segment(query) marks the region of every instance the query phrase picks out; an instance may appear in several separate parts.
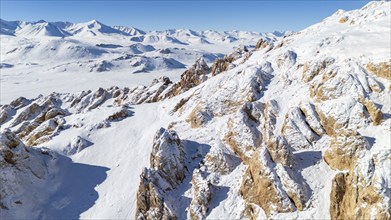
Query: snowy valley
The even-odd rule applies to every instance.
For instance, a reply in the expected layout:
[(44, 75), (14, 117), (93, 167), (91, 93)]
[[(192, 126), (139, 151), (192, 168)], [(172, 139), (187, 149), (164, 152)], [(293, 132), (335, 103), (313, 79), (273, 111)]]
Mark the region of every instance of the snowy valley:
[(131, 27), (107, 26), (97, 21), (78, 24), (63, 22), (13, 22), (1, 20), (0, 181), (0, 219), (225, 219), (391, 219), (391, 41), (391, 2), (370, 2), (360, 10), (340, 11), (299, 32), (272, 33), (195, 31), (185, 29), (147, 32)]

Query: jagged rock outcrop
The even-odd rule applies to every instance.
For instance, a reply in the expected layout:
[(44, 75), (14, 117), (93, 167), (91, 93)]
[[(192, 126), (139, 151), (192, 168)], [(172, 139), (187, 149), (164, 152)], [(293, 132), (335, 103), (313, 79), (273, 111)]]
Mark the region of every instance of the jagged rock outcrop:
[(132, 115), (134, 113), (126, 107), (122, 107), (121, 110), (118, 111), (109, 116), (106, 120), (109, 121), (120, 121)]
[(181, 75), (181, 77), (180, 81), (176, 83), (165, 93), (164, 98), (169, 98), (177, 95), (187, 91), (188, 90), (198, 85), (207, 80), (209, 76), (208, 76), (211, 70), (202, 57), (201, 57), (187, 70)]
[(196, 105), (190, 113), (187, 120), (191, 125), (192, 128), (196, 128), (201, 126), (208, 122), (213, 116), (212, 114), (204, 103), (200, 103)]
[(356, 164), (358, 159), (360, 158), (363, 151), (369, 149), (369, 145), (365, 138), (363, 137), (355, 131), (351, 130), (345, 130), (343, 131), (339, 131), (337, 136), (334, 137), (330, 142), (330, 147), (326, 151), (324, 155), (324, 159), (331, 168), (341, 170), (345, 170), (349, 169)]
[(366, 66), (369, 71), (377, 76), (390, 80), (391, 80), (391, 60), (387, 62), (376, 63), (378, 64), (372, 63), (371, 62), (366, 65)]
[[(31, 203), (25, 198), (36, 199), (43, 199), (35, 192), (33, 193), (29, 190), (36, 190), (36, 183), (41, 184), (45, 184), (45, 179), (48, 175), (47, 163), (46, 159), (50, 159), (49, 153), (44, 153), (44, 150), (36, 149), (25, 146), (21, 140), (12, 132), (8, 129), (6, 129), (0, 133), (0, 183), (1, 187), (0, 196), (0, 210), (2, 218), (8, 219), (13, 217), (8, 214), (15, 212), (23, 203)], [(27, 217), (22, 214), (15, 216), (23, 219)]]
[(320, 124), (320, 119), (315, 107), (313, 104), (306, 102), (301, 102), (299, 107), (302, 113), (304, 114), (306, 123), (308, 123), (308, 126), (311, 128), (313, 132), (320, 136), (324, 135), (325, 133), (325, 131), (321, 123)]
[(211, 70), (212, 76), (218, 75), (220, 73), (226, 71), (231, 67), (232, 69), (232, 63), (231, 65), (232, 60), (230, 58), (226, 57), (225, 57), (221, 59), (216, 59), (213, 64), (212, 63)]
[[(304, 208), (306, 200), (306, 189), (292, 178), (285, 169), (289, 169), (272, 161), (272, 159), (266, 147), (260, 147), (248, 162), (248, 168), (245, 172), (240, 191), (241, 194), (247, 203), (250, 204), (252, 203), (260, 206), (265, 212), (267, 216), (277, 212), (290, 212), (296, 209), (301, 210)], [(244, 213), (252, 212), (244, 210)], [(252, 207), (247, 205), (247, 209)]]
[(201, 169), (196, 169), (193, 173), (192, 179), (193, 193), (193, 197), (189, 208), (190, 210), (190, 218), (193, 220), (199, 220), (206, 219), (206, 218), (208, 211), (208, 207), (212, 197), (212, 195), (211, 191), (212, 185), (209, 180), (206, 179), (203, 175), (203, 171), (199, 170)]
[(221, 148), (212, 148), (206, 155), (204, 161), (205, 165), (209, 171), (217, 173), (224, 175), (229, 173), (233, 171), (238, 164), (240, 163), (240, 159), (236, 157), (226, 148), (222, 146)]
[(364, 126), (368, 123), (368, 119), (367, 119), (364, 106), (357, 100), (351, 97), (341, 97), (338, 102), (332, 101), (325, 101), (317, 105), (316, 106), (316, 111), (318, 114), (322, 125), (327, 134), (332, 137), (339, 133), (342, 130), (346, 129), (356, 130)]
[[(335, 169), (349, 171), (342, 173), (337, 173), (332, 181), (332, 187), (330, 195), (330, 217), (333, 219), (387, 219), (391, 218), (391, 206), (389, 198), (389, 192), (390, 188), (384, 182), (383, 177), (388, 174), (381, 171), (385, 166), (389, 166), (391, 163), (389, 158), (391, 154), (391, 151), (384, 151), (372, 157), (369, 153), (368, 143), (362, 140), (364, 138), (356, 135), (351, 136), (347, 141), (342, 144), (345, 149), (341, 149), (343, 153), (325, 154), (325, 159), (331, 167)], [(335, 143), (331, 142), (331, 147), (335, 152)], [(339, 141), (340, 146), (343, 140)], [(332, 156), (336, 157), (331, 160)]]
[(267, 148), (272, 160), (276, 163), (278, 163), (288, 167), (292, 167), (294, 163), (293, 160), (293, 156), (292, 151), (290, 146), (286, 141), (284, 137), (280, 136), (276, 136), (269, 139), (267, 143)]
[(167, 204), (164, 199), (165, 193), (173, 189), (182, 182), (185, 177), (187, 170), (185, 163), (185, 158), (184, 147), (175, 131), (162, 128), (155, 134), (150, 160), (150, 168), (145, 168), (140, 176), (141, 180), (137, 196), (137, 206), (136, 219), (177, 219), (172, 209), (172, 204)]
[[(134, 104), (153, 102), (157, 101), (164, 90), (172, 83), (168, 77), (161, 77), (154, 80), (149, 87), (137, 87), (130, 89), (127, 88), (121, 89), (114, 87), (107, 89), (100, 88), (95, 91), (83, 91), (79, 93), (71, 94), (66, 94), (53, 93), (47, 96), (41, 96), (36, 99), (31, 100), (21, 97), (15, 100), (8, 105), (1, 106), (0, 111), (0, 123), (3, 127), (6, 122), (6, 127), (12, 129), (15, 134), (27, 144), (32, 146), (39, 145), (48, 141), (53, 137), (69, 127), (65, 119), (66, 116), (77, 114), (81, 115), (92, 111), (102, 106), (106, 103), (120, 107), (119, 110), (107, 116), (102, 123), (98, 124), (95, 128), (109, 127), (111, 122), (117, 122), (133, 115), (133, 112), (129, 109), (129, 105)], [(80, 127), (81, 123), (75, 123), (74, 127)]]
[(305, 116), (299, 107), (295, 107), (290, 109), (286, 115), (283, 127), (281, 132), (291, 146), (297, 149), (310, 148), (313, 141), (319, 139), (318, 135), (314, 132), (308, 124), (306, 120)]
[(229, 120), (227, 126), (228, 130), (224, 137), (224, 140), (237, 155), (243, 160), (249, 158), (254, 150), (261, 145), (262, 141), (262, 134), (257, 128), (260, 124), (259, 118), (262, 106), (261, 103), (247, 103)]
[(262, 38), (256, 43), (255, 48), (256, 50), (263, 49), (269, 46), (272, 46), (272, 44), (271, 44), (265, 39)]
[(382, 120), (383, 116), (383, 115), (380, 109), (369, 99), (365, 99), (362, 97), (359, 98), (360, 103), (364, 105), (370, 116), (372, 120), (373, 125), (375, 125), (375, 126), (380, 124)]

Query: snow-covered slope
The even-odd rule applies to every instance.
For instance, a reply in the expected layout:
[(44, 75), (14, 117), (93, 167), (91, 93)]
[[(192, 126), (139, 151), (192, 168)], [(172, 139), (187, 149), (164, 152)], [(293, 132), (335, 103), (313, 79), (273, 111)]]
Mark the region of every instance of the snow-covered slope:
[[(254, 45), (259, 38), (263, 37), (269, 41), (273, 41), (283, 36), (268, 33), (264, 34), (240, 31), (220, 33), (216, 31), (214, 36), (189, 30), (176, 30), (145, 32), (136, 28), (119, 26), (111, 27), (95, 20), (89, 22), (75, 24), (67, 22), (50, 22), (44, 21), (32, 22), (10, 21), (0, 20), (1, 59), (0, 63), (2, 82), (0, 103), (7, 103), (20, 96), (26, 96), (26, 87), (28, 91), (28, 97), (33, 98), (41, 93), (47, 95), (52, 91), (65, 92), (76, 92), (82, 89), (95, 89), (114, 85), (123, 86), (133, 86), (139, 84), (147, 84), (150, 80), (159, 76), (163, 73), (176, 80), (186, 67), (193, 64), (200, 57), (204, 57), (207, 62), (211, 63), (217, 58), (221, 58), (223, 54), (230, 53), (237, 47), (244, 45)], [(234, 38), (233, 42), (227, 42), (222, 38)], [(150, 73), (142, 76), (131, 73)]]
[[(161, 77), (154, 80), (147, 86), (132, 86), (128, 88), (110, 87), (75, 93), (54, 93), (34, 99), (19, 98), (0, 108), (1, 137), (0, 142), (0, 182), (5, 186), (1, 192), (0, 206), (2, 218), (57, 218), (144, 219), (167, 218), (190, 219), (293, 219), (389, 219), (391, 215), (391, 140), (391, 104), (390, 41), (375, 36), (390, 36), (391, 2), (372, 2), (361, 9), (345, 12), (339, 11), (321, 22), (301, 31), (274, 41), (263, 38), (252, 48), (239, 48), (223, 58), (215, 60), (212, 65), (203, 59), (197, 59), (176, 79)], [(177, 36), (170, 32), (170, 36), (184, 43), (187, 38), (182, 36), (200, 34), (185, 31)], [(24, 193), (28, 178), (31, 190), (38, 193)], [(216, 33), (209, 31), (209, 39), (218, 38)]]

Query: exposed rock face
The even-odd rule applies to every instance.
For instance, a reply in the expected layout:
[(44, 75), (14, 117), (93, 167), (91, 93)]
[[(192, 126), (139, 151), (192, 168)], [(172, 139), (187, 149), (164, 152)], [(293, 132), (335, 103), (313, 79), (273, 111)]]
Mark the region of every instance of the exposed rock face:
[(359, 101), (365, 106), (371, 118), (374, 125), (378, 125), (381, 123), (383, 115), (380, 109), (378, 109), (376, 105), (370, 100), (369, 99), (365, 99), (362, 97), (360, 97)]
[(196, 105), (192, 111), (190, 113), (188, 118), (188, 122), (190, 123), (192, 128), (196, 128), (201, 126), (206, 123), (213, 117), (211, 113), (203, 103), (199, 103), (201, 104)]
[(301, 103), (300, 104), (300, 109), (305, 116), (305, 119), (308, 124), (308, 125), (317, 135), (321, 136), (325, 134), (325, 130), (323, 128), (322, 124), (320, 123), (320, 119), (315, 107), (315, 106), (310, 103), (307, 103), (303, 102)]
[(339, 19), (339, 23), (344, 23), (348, 21), (350, 19), (346, 16), (343, 17)]
[(369, 171), (370, 177), (369, 179), (365, 178), (366, 174), (362, 173), (359, 169), (361, 165), (356, 164), (351, 167), (348, 173), (338, 173), (334, 178), (332, 184), (332, 190), (330, 194), (330, 217), (333, 219), (391, 219), (390, 203), (385, 200), (382, 191), (384, 192), (384, 188), (380, 188), (382, 183), (378, 176), (374, 175), (375, 168), (374, 160), (370, 160), (369, 166), (367, 167), (365, 171)]
[(327, 164), (334, 169), (342, 170), (346, 170), (353, 166), (357, 161), (363, 151), (369, 149), (369, 145), (365, 139), (359, 134), (355, 131), (350, 130), (340, 131), (337, 136), (332, 139), (330, 143), (330, 147), (325, 151), (324, 158)]
[[(25, 201), (24, 198), (32, 198), (37, 200), (42, 199), (35, 191), (33, 195), (29, 190), (36, 190), (34, 183), (38, 183), (43, 184), (48, 173), (46, 159), (50, 158), (40, 152), (41, 150), (26, 147), (23, 143), (14, 133), (7, 129), (0, 133), (0, 183), (1, 187), (0, 196), (0, 209), (2, 218), (9, 219), (7, 218), (12, 218), (7, 211), (17, 210), (22, 202), (28, 203), (32, 201)], [(26, 218), (28, 217), (21, 214), (19, 218)], [(19, 202), (14, 203), (16, 198), (20, 199)]]
[(210, 152), (206, 155), (204, 160), (205, 164), (209, 171), (221, 174), (223, 175), (232, 172), (235, 167), (240, 163), (240, 159), (236, 157), (226, 148), (212, 148)]
[(387, 62), (383, 62), (376, 64), (372, 63), (368, 63), (367, 66), (366, 66), (369, 71), (377, 76), (390, 80), (391, 80), (391, 61)]
[(238, 156), (243, 160), (245, 160), (251, 157), (252, 152), (261, 145), (262, 141), (262, 135), (258, 129), (256, 129), (260, 124), (259, 118), (262, 106), (260, 103), (246, 103), (228, 122), (228, 130), (224, 138), (225, 141)]
[(202, 173), (203, 172), (198, 169), (196, 169), (193, 173), (192, 179), (193, 191), (193, 196), (192, 201), (190, 205), (190, 218), (193, 220), (198, 220), (205, 219), (207, 215), (208, 211), (208, 207), (211, 199), (211, 189), (212, 185), (208, 180), (203, 177)]
[(316, 106), (316, 111), (319, 115), (320, 120), (323, 127), (327, 134), (332, 137), (338, 134), (341, 130), (348, 129), (355, 130), (365, 126), (368, 122), (365, 112), (364, 106), (357, 100), (351, 97), (340, 97), (339, 102), (331, 101), (326, 101), (321, 103)]
[(308, 63), (304, 64), (303, 69), (302, 80), (305, 82), (310, 82), (315, 76), (325, 73), (323, 72), (327, 72), (329, 66), (335, 62), (335, 59), (330, 57), (328, 57), (323, 60), (314, 62), (315, 63)]
[(136, 219), (177, 219), (171, 208), (164, 201), (164, 192), (161, 188), (160, 182), (162, 177), (160, 177), (159, 172), (145, 168), (140, 177), (141, 179), (137, 195), (137, 202)]
[(132, 116), (133, 112), (127, 107), (131, 104), (154, 102), (161, 98), (160, 96), (165, 89), (172, 83), (168, 77), (161, 77), (154, 80), (149, 87), (137, 87), (130, 89), (127, 88), (121, 89), (114, 87), (107, 89), (100, 88), (95, 91), (85, 91), (74, 94), (63, 94), (53, 93), (47, 96), (31, 100), (22, 97), (15, 100), (8, 105), (0, 106), (0, 125), (7, 123), (7, 128), (13, 129), (13, 132), (27, 144), (32, 146), (39, 145), (48, 141), (54, 136), (59, 134), (63, 130), (69, 127), (64, 117), (74, 114), (84, 114), (92, 111), (105, 104), (119, 106), (120, 110), (109, 115), (101, 125), (97, 125), (97, 127), (109, 127), (111, 122), (116, 122)]
[(211, 67), (211, 71), (212, 75), (213, 76), (217, 75), (223, 72), (233, 68), (236, 66), (233, 62), (242, 59), (240, 63), (244, 63), (252, 54), (252, 51), (249, 51), (246, 46), (242, 46), (237, 48), (236, 48), (234, 52), (230, 54), (225, 56), (224, 58), (216, 59)]
[(267, 40), (262, 38), (262, 39), (259, 40), (256, 44), (255, 48), (256, 50), (265, 48), (270, 45)]
[[(201, 58), (186, 71), (179, 82), (174, 84), (166, 77), (157, 78), (149, 85), (122, 89), (115, 87), (72, 94), (53, 94), (33, 100), (19, 99), (6, 106), (0, 106), (0, 125), (10, 127), (16, 135), (0, 139), (6, 144), (0, 145), (0, 176), (3, 183), (8, 180), (2, 173), (4, 169), (17, 168), (26, 173), (33, 173), (35, 180), (47, 174), (41, 170), (30, 172), (22, 162), (30, 159), (29, 150), (35, 152), (34, 148), (21, 148), (24, 141), (34, 145), (40, 145), (65, 129), (74, 129), (69, 134), (79, 129), (84, 132), (70, 141), (64, 153), (74, 154), (90, 146), (95, 129), (118, 125), (134, 125), (123, 119), (133, 116), (130, 106), (144, 103), (161, 102), (151, 105), (144, 105), (136, 110), (152, 105), (151, 113), (157, 124), (169, 124), (169, 129), (160, 129), (154, 137), (149, 167), (142, 170), (136, 201), (135, 218), (140, 219), (204, 219), (208, 218), (249, 219), (325, 218), (338, 219), (391, 219), (391, 154), (389, 135), (390, 109), (388, 105), (389, 90), (385, 89), (389, 82), (378, 77), (389, 79), (389, 63), (364, 65), (372, 60), (385, 60), (368, 49), (357, 48), (358, 52), (344, 54), (343, 44), (351, 47), (356, 43), (369, 43), (363, 38), (356, 38), (353, 33), (363, 36), (374, 36), (382, 32), (367, 32), (355, 28), (369, 18), (378, 19), (389, 18), (389, 12), (383, 7), (370, 13), (348, 14), (341, 12), (333, 17), (293, 35), (286, 36), (275, 45), (267, 39), (261, 39), (253, 52), (242, 46), (230, 55), (216, 61), (210, 69)], [(4, 193), (0, 191), (0, 208), (11, 208), (14, 204), (3, 197)], [(340, 18), (346, 16), (355, 23), (337, 25)], [(336, 25), (343, 35), (332, 33), (329, 28)], [(388, 50), (374, 44), (379, 54)], [(80, 156), (88, 155), (96, 149), (90, 148)], [(99, 122), (88, 122), (93, 117), (99, 117)], [(131, 64), (144, 68), (142, 61)], [(143, 140), (146, 134), (135, 135)], [(111, 128), (100, 133), (110, 133)], [(371, 21), (369, 25), (375, 25), (376, 20)], [(163, 49), (161, 53), (171, 53)], [(185, 139), (180, 141), (178, 134)], [(324, 206), (330, 203), (330, 209)]]
[(162, 128), (155, 134), (154, 141), (150, 159), (151, 168), (161, 171), (166, 180), (173, 186), (175, 186), (183, 180), (185, 176), (185, 167), (184, 163), (185, 157), (184, 148), (178, 136), (175, 131), (170, 130), (166, 130)]
[(268, 150), (272, 159), (275, 163), (279, 163), (285, 166), (289, 167), (293, 166), (293, 161), (292, 152), (291, 148), (286, 141), (282, 136), (276, 136), (278, 137), (273, 137), (268, 140), (267, 147)]
[(306, 201), (306, 191), (304, 187), (298, 184), (295, 180), (291, 178), (286, 169), (281, 164), (277, 164), (273, 162), (265, 146), (255, 152), (253, 156), (248, 162), (248, 168), (244, 175), (241, 187), (241, 194), (247, 203), (253, 203), (260, 206), (265, 212), (268, 217), (273, 213), (278, 212), (290, 212), (297, 208), (298, 210), (302, 210)]
[(211, 72), (213, 76), (218, 75), (218, 74), (227, 70), (228, 70), (231, 64), (232, 60), (231, 60), (227, 57), (220, 59), (216, 59), (213, 64), (211, 68)]
[[(62, 128), (65, 122), (66, 121), (62, 118), (69, 113), (59, 107), (61, 101), (57, 98), (53, 96), (46, 97), (43, 97), (33, 101), (29, 101), (23, 98), (20, 98), (12, 102), (12, 104), (8, 106), (8, 110), (1, 112), (10, 121), (8, 128), (16, 128), (14, 131), (17, 136), (25, 141), (29, 145), (37, 145), (44, 142), (54, 135), (57, 130)], [(15, 111), (21, 108), (21, 112), (16, 115)]]
[(106, 120), (109, 121), (119, 121), (124, 119), (132, 115), (134, 113), (126, 107), (123, 107), (120, 111), (116, 112), (108, 117)]
[(163, 129), (162, 127), (155, 135), (150, 160), (151, 168), (145, 168), (141, 175), (141, 180), (137, 196), (137, 207), (136, 218), (141, 219), (176, 219), (175, 213), (173, 212), (170, 204), (165, 203), (164, 198), (164, 193), (173, 189), (182, 182), (186, 174), (186, 166), (184, 165), (185, 155), (182, 143), (181, 142), (175, 131)]
[(209, 76), (207, 75), (210, 73), (210, 69), (206, 63), (203, 58), (199, 58), (192, 66), (181, 75), (181, 80), (173, 85), (169, 90), (165, 93), (164, 98), (171, 97), (175, 96), (184, 92), (198, 85), (207, 80)]
[(299, 107), (295, 107), (291, 109), (287, 113), (284, 124), (281, 131), (285, 138), (287, 138), (288, 143), (293, 147), (297, 149), (308, 148), (310, 147), (310, 143), (320, 138), (315, 133), (308, 124), (306, 120), (305, 116)]

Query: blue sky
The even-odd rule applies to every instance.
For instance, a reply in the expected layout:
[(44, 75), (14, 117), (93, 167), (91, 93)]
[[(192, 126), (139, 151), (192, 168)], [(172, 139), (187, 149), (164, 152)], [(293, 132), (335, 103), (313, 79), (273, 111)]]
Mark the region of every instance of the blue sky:
[(255, 1), (225, 1), (221, 0), (215, 1), (200, 0), (196, 1), (153, 1), (149, 0), (139, 1), (106, 1), (102, 0), (98, 1), (88, 0), (80, 1), (72, 0), (64, 1), (44, 0), (38, 1), (0, 0), (0, 18), (7, 20), (37, 21), (42, 19), (48, 21), (59, 21), (84, 22), (95, 19), (107, 25), (118, 25), (133, 26), (145, 30), (162, 30), (172, 28), (188, 28), (196, 30), (204, 30), (208, 29), (219, 30), (246, 30), (259, 32), (292, 30), (297, 31), (320, 21), (339, 9), (349, 10), (360, 8), (369, 1), (330, 0), (316, 1), (309, 0), (303, 1)]

